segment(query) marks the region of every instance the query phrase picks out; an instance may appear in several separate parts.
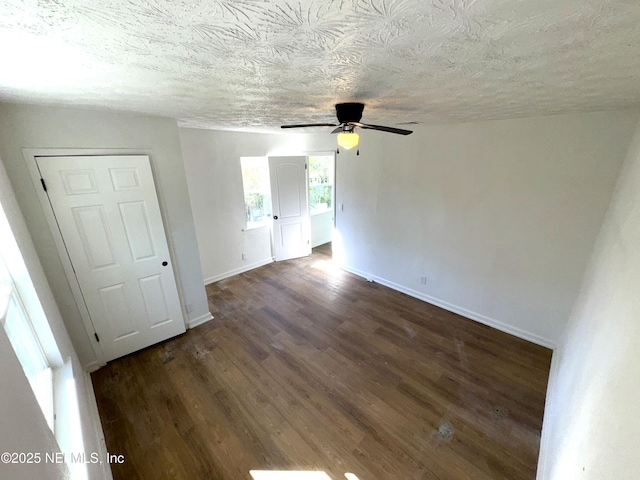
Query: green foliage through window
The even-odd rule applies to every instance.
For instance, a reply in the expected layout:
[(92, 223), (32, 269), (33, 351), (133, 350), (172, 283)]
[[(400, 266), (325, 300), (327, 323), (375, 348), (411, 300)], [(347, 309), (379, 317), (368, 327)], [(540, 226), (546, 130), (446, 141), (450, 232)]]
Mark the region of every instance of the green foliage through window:
[(309, 198), (310, 212), (312, 215), (326, 212), (333, 209), (333, 191), (334, 185), (333, 156), (309, 156)]

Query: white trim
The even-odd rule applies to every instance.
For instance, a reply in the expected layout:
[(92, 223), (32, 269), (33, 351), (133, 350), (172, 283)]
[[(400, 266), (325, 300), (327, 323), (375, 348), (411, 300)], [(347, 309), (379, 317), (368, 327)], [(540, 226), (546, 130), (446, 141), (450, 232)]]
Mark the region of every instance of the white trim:
[(97, 361), (92, 361), (82, 366), (83, 370), (89, 374), (98, 370), (103, 366), (107, 364), (105, 363), (100, 363)]
[(242, 232), (252, 232), (258, 230), (267, 228), (271, 230), (271, 229), (273, 225), (273, 221), (270, 217), (270, 219), (263, 222), (258, 225), (255, 225), (250, 227), (246, 226), (246, 227), (241, 229)]
[(319, 151), (314, 150), (310, 151), (310, 150), (305, 151), (304, 154), (306, 156), (329, 156), (333, 155), (335, 160), (336, 149), (332, 150), (317, 150)]
[(556, 393), (560, 368), (560, 356), (559, 352), (560, 348), (556, 347), (553, 351), (549, 375), (548, 379), (542, 430), (537, 467), (537, 471), (536, 478), (541, 480), (547, 478), (547, 474), (548, 466), (551, 455), (549, 442), (550, 442), (548, 433), (549, 425), (557, 419), (553, 418), (556, 415), (554, 401)]
[(81, 293), (78, 281), (73, 270), (63, 239), (47, 194), (43, 189), (40, 181), (41, 176), (37, 164), (36, 157), (45, 156), (63, 155), (67, 153), (73, 154), (79, 152), (75, 150), (41, 149), (22, 149), (23, 156), (27, 165), (37, 195), (53, 239), (68, 282), (76, 304), (79, 311), (91, 346), (98, 363), (105, 364), (105, 357), (101, 347), (94, 337), (95, 330), (93, 325), (87, 308)]
[[(106, 364), (105, 356), (100, 344), (95, 338), (94, 334), (95, 330), (83, 297), (61, 233), (47, 193), (42, 189), (40, 172), (35, 157), (78, 156), (136, 155), (144, 155), (148, 157), (156, 190), (156, 194), (163, 221), (163, 227), (169, 250), (171, 259), (176, 259), (172, 236), (168, 230), (169, 220), (161, 191), (159, 187), (151, 149), (128, 149), (108, 148), (104, 149), (88, 148), (23, 148), (22, 152), (41, 206), (52, 236), (76, 305), (79, 311), (93, 352), (97, 360), (87, 364), (82, 368), (92, 371)], [(185, 303), (181, 280), (175, 269), (176, 261), (171, 262), (181, 305)], [(187, 318), (183, 307), (182, 309), (183, 321), (187, 327)], [(97, 363), (97, 368), (93, 365)]]
[(497, 320), (467, 309), (411, 289), (396, 283), (358, 269), (342, 265), (342, 269), (371, 281), (375, 282), (418, 299), (486, 325), (528, 341), (547, 348), (553, 349), (557, 346), (552, 340), (544, 338), (516, 327), (509, 325)]
[(192, 319), (188, 321), (188, 328), (194, 328), (211, 320), (215, 317), (209, 312), (207, 312), (207, 313), (196, 318)]
[(274, 257), (269, 257), (258, 262), (231, 270), (215, 276), (204, 279), (204, 284), (208, 285), (225, 279), (260, 267), (274, 262)]
[[(108, 449), (107, 448), (96, 399), (90, 373), (85, 371), (84, 376), (85, 384), (84, 386), (87, 393), (86, 401), (93, 426), (92, 432), (96, 435), (97, 443), (101, 451), (101, 458), (107, 458)], [(102, 462), (103, 480), (113, 480), (112, 472), (109, 462)]]
[(264, 228), (269, 228), (273, 225), (273, 221), (270, 217), (268, 220), (265, 220), (261, 222), (252, 224), (250, 225), (247, 221), (245, 228), (241, 229), (242, 232), (256, 230)]

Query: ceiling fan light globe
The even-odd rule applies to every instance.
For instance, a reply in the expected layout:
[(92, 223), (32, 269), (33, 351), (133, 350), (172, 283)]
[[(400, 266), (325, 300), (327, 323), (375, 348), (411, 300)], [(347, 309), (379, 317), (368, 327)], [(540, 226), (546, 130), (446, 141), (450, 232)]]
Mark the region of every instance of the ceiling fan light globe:
[(354, 132), (340, 132), (337, 137), (337, 142), (339, 146), (347, 150), (357, 146), (359, 143), (359, 135)]

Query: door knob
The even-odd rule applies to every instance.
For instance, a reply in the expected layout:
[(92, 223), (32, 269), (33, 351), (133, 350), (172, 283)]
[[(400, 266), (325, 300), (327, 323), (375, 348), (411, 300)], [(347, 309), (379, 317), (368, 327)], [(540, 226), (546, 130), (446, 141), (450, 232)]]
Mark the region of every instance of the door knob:
[(277, 214), (276, 216), (275, 214), (273, 217), (274, 220), (277, 220), (278, 218)]
[(168, 262), (167, 261), (163, 261), (162, 264), (162, 266), (167, 266), (168, 264)]

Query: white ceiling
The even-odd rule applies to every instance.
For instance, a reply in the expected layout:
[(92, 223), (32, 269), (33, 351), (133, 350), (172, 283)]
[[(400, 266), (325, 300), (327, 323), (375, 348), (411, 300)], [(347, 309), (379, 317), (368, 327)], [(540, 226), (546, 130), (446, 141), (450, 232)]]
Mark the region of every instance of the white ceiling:
[(599, 1), (573, 0), (71, 0), (0, 0), (0, 101), (92, 106), (175, 117), (185, 126), (246, 130), (275, 129), (282, 123), (334, 122), (333, 103), (344, 101), (361, 101), (368, 104), (362, 121), (389, 124), (411, 121), (430, 123), (504, 118), (640, 106), (640, 4), (639, 0)]

